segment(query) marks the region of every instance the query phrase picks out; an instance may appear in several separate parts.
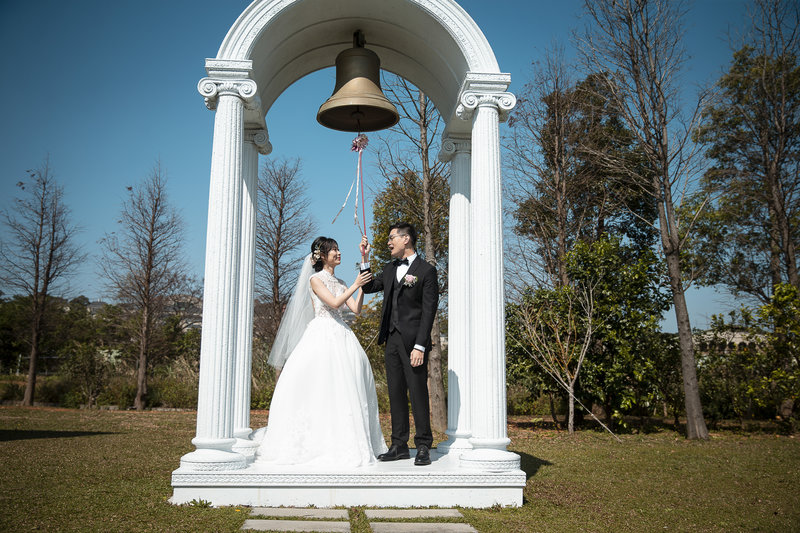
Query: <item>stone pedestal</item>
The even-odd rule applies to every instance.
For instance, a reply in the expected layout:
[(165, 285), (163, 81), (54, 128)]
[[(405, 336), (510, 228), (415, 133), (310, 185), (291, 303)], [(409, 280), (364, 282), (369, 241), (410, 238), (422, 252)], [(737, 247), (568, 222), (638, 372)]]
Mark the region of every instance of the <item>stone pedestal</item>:
[(173, 472), (172, 481), (174, 492), (170, 501), (176, 504), (187, 503), (194, 499), (208, 501), (217, 506), (228, 505), (314, 507), (354, 506), (403, 507), (457, 506), (483, 508), (495, 506), (521, 506), (526, 474), (519, 469), (494, 472), (463, 467), (454, 455), (441, 455), (434, 449), (431, 454), (432, 464), (426, 467), (413, 466), (413, 459), (345, 470), (332, 466), (326, 469), (291, 466), (267, 466), (255, 462), (245, 469), (214, 472), (195, 472), (181, 468)]

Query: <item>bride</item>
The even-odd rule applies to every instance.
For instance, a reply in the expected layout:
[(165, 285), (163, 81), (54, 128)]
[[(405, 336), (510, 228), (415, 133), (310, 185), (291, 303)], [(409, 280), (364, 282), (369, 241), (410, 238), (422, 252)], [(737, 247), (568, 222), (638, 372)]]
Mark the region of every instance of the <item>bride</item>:
[(354, 299), (355, 292), (372, 278), (369, 272), (361, 273), (350, 287), (334, 275), (335, 268), (341, 263), (341, 255), (336, 240), (319, 236), (312, 244), (312, 253), (306, 257), (293, 295), (286, 309), (269, 358), (269, 364), (282, 369), (270, 405), (268, 425), (255, 433), (253, 439), (260, 442), (255, 461), (260, 463), (344, 466), (351, 467), (375, 463), (376, 456), (387, 451), (379, 423), (377, 398), (373, 374), (366, 354), (352, 331), (343, 319), (341, 309), (345, 304), (356, 314), (360, 314), (364, 294), (361, 290)]

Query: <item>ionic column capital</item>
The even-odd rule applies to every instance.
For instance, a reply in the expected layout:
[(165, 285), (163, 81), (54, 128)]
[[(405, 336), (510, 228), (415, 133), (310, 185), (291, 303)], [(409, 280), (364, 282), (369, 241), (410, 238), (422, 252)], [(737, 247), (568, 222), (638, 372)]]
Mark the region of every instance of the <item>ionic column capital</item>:
[(218, 98), (225, 95), (235, 96), (241, 99), (246, 106), (252, 104), (257, 96), (257, 85), (255, 81), (248, 79), (234, 79), (207, 77), (200, 80), (198, 84), (198, 90), (205, 100), (206, 105), (208, 109), (212, 110), (216, 109)]
[(448, 136), (443, 139), (441, 148), (438, 155), (438, 159), (443, 162), (448, 162), (454, 159), (455, 155), (459, 153), (471, 154), (471, 141), (469, 138), (465, 138), (452, 136)]
[(273, 148), (269, 140), (269, 136), (267, 130), (262, 128), (263, 129), (246, 129), (244, 133), (244, 138), (245, 142), (250, 142), (254, 144), (260, 154), (267, 155), (271, 153)]
[(501, 122), (506, 120), (510, 111), (516, 104), (516, 98), (514, 94), (509, 92), (489, 92), (465, 91), (461, 93), (456, 111), (457, 116), (463, 120), (471, 120), (476, 110), (481, 107), (491, 107), (496, 109)]
[(216, 109), (218, 97), (227, 95), (239, 97), (246, 107), (251, 107), (258, 102), (257, 85), (250, 77), (252, 70), (252, 60), (207, 59), (205, 64), (208, 77), (201, 79), (198, 84), (198, 90), (205, 99), (207, 107), (212, 110)]

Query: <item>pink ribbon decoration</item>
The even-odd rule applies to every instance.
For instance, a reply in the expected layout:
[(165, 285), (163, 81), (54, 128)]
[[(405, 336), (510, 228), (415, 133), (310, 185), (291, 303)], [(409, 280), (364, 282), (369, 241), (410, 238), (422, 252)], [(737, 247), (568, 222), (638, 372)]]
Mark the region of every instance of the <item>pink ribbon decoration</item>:
[(364, 200), (363, 183), (362, 156), (363, 151), (368, 144), (368, 137), (364, 134), (360, 134), (352, 141), (351, 150), (358, 153), (358, 157), (356, 175), (353, 181), (342, 206), (333, 219), (332, 224), (334, 223), (346, 205), (352, 192), (354, 185), (356, 188), (356, 192), (354, 218), (355, 225), (362, 231), (357, 217), (359, 194), (359, 188), (362, 199), (362, 211), (363, 229), (362, 236), (366, 235), (366, 224)]

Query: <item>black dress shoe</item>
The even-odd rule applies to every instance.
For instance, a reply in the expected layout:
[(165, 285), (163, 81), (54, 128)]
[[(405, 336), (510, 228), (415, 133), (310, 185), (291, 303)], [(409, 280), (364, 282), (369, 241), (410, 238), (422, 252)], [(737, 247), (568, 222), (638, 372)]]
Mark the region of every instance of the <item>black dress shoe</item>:
[(431, 463), (429, 448), (425, 445), (417, 445), (417, 451), (414, 463), (415, 465), (420, 466), (430, 465)]
[(408, 447), (403, 447), (392, 445), (387, 452), (378, 456), (378, 461), (393, 461), (403, 459), (409, 459), (410, 455)]

